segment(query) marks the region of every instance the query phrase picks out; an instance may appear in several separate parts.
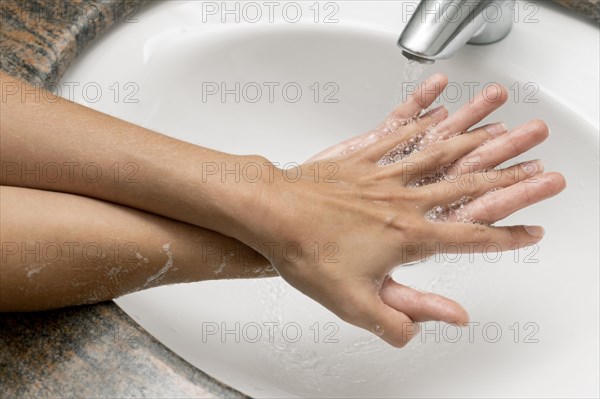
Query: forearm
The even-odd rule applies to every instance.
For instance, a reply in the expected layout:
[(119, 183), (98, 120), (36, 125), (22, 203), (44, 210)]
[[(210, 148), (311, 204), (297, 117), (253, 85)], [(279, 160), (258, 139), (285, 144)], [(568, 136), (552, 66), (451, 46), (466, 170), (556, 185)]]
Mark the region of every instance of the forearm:
[[(380, 129), (334, 150), (335, 179), (313, 177), (319, 165), (308, 161), (299, 167), (300, 178), (291, 184), (263, 158), (227, 155), (175, 140), (48, 95), (21, 102), (23, 85), (3, 75), (2, 120), (0, 128), (3, 183), (79, 194), (125, 205), (184, 222), (176, 222), (129, 209), (61, 193), (39, 193), (23, 199), (8, 196), (2, 199), (2, 239), (18, 243), (65, 241), (82, 245), (93, 240), (111, 259), (93, 263), (85, 250), (75, 262), (68, 251), (58, 259), (60, 264), (36, 262), (34, 267), (21, 259), (2, 262), (2, 299), (5, 309), (36, 309), (100, 300), (153, 285), (200, 280), (228, 270), (236, 277), (254, 274), (254, 263), (242, 262), (229, 268), (224, 250), (207, 264), (202, 242), (212, 242), (211, 233), (190, 225), (206, 228), (240, 240), (261, 253), (283, 278), (348, 322), (374, 332), (393, 345), (402, 346), (416, 333), (414, 322), (434, 320), (463, 324), (469, 320), (465, 311), (454, 302), (431, 294), (423, 294), (397, 283), (388, 277), (393, 267), (441, 252), (487, 252), (491, 243), (495, 251), (512, 250), (539, 242), (545, 233), (540, 226), (492, 226), (517, 210), (559, 193), (566, 186), (561, 174), (545, 173), (539, 161), (493, 170), (494, 180), (487, 177), (488, 166), (500, 165), (526, 150), (529, 144), (515, 145), (523, 135), (498, 124), (473, 127), (507, 100), (507, 90), (497, 85), (497, 99), (491, 100), (483, 93), (449, 118), (443, 106), (424, 113), (447, 84), (445, 76), (434, 77), (427, 84), (436, 87), (433, 96), (418, 97), (395, 109)], [(61, 162), (76, 166), (96, 165), (102, 175), (68, 174), (68, 179), (28, 179), (22, 172), (21, 160), (48, 165)], [(115, 249), (129, 242), (138, 243), (131, 266), (113, 255)], [(264, 162), (269, 180), (241, 178), (245, 166), (260, 170)], [(548, 134), (543, 123), (531, 123), (530, 147)], [(448, 165), (472, 164), (476, 158), (475, 167), (446, 174)], [(132, 181), (114, 173), (127, 167), (136, 172)], [(71, 199), (58, 207), (50, 196), (66, 196)], [(43, 222), (38, 221), (33, 210), (52, 215)], [(12, 255), (22, 247), (13, 246), (2, 254)], [(3, 165), (20, 167), (19, 174)]]
[[(240, 212), (248, 210), (256, 196), (257, 184), (231, 175), (226, 182), (220, 173), (214, 173), (214, 168), (234, 170), (251, 162), (264, 163), (262, 158), (229, 155), (180, 141), (109, 116), (42, 91), (35, 93), (33, 88), (20, 81), (5, 74), (1, 74), (1, 96), (0, 151), (1, 165), (0, 184), (78, 194), (121, 204), (228, 234), (233, 230)], [(231, 231), (224, 231), (226, 225)]]
[(216, 279), (265, 277), (277, 275), (265, 258), (233, 239), (211, 231), (125, 207), (75, 195), (4, 186), (0, 188), (0, 225), (1, 247), (0, 280), (0, 311), (25, 311), (40, 310), (109, 300), (134, 291), (161, 285)]

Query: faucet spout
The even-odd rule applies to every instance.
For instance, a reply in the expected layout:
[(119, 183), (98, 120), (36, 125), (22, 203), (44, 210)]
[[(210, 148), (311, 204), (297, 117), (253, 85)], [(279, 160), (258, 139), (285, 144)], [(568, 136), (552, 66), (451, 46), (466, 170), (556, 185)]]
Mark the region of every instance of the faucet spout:
[(512, 28), (514, 12), (515, 0), (422, 0), (406, 26), (399, 39), (398, 44), (407, 58), (424, 63), (432, 63), (436, 60), (450, 58), (467, 43), (476, 44), (488, 44), (496, 42), (506, 37)]

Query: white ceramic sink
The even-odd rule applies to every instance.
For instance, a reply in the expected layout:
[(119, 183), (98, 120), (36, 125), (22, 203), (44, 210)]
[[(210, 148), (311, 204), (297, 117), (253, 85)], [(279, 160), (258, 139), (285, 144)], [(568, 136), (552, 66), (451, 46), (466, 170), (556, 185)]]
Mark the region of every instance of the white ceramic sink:
[[(435, 71), (447, 72), (454, 87), (445, 98), (452, 101), (460, 88), (461, 101), (447, 103), (452, 111), (469, 98), (469, 87), (497, 81), (512, 89), (510, 102), (488, 121), (505, 120), (511, 127), (535, 118), (545, 119), (551, 128), (551, 138), (526, 158), (544, 158), (546, 169), (562, 171), (568, 180), (568, 189), (558, 197), (511, 216), (505, 223), (544, 224), (548, 235), (538, 247), (504, 254), (494, 263), (481, 258), (455, 260), (447, 258), (397, 270), (393, 277), (406, 284), (445, 294), (465, 304), (475, 324), (454, 343), (457, 330), (430, 322), (422, 328), (427, 331), (402, 350), (391, 348), (368, 333), (348, 325), (278, 279), (258, 281), (220, 281), (156, 288), (121, 298), (115, 302), (160, 341), (198, 368), (243, 392), (256, 397), (421, 397), (598, 396), (599, 352), (599, 152), (599, 49), (597, 28), (567, 16), (543, 4), (519, 3), (519, 22), (506, 40), (490, 46), (466, 46), (455, 58), (427, 67), (425, 74)], [(78, 82), (71, 98), (99, 110), (192, 143), (234, 153), (257, 153), (282, 164), (302, 161), (326, 147), (374, 127), (388, 111), (406, 63), (395, 43), (413, 2), (375, 1), (320, 2), (317, 24), (313, 2), (299, 2), (303, 18), (295, 24), (295, 6), (277, 5), (270, 23), (267, 3), (239, 3), (242, 21), (221, 23), (221, 14), (211, 15), (222, 2), (166, 2), (154, 5), (136, 15), (138, 23), (123, 24), (111, 30), (77, 60), (60, 83)], [(223, 82), (230, 88), (240, 81), (240, 102), (207, 93)], [(267, 82), (277, 82), (271, 103)], [(259, 22), (253, 23), (257, 4), (263, 14)], [(234, 333), (222, 334), (224, 328), (235, 331), (239, 324), (239, 343)], [(263, 97), (255, 103), (257, 85), (263, 88)], [(295, 103), (296, 88), (302, 88), (302, 97)], [(303, 337), (293, 344), (298, 329)], [(96, 87), (102, 88), (102, 95), (96, 98)], [(259, 330), (263, 338), (253, 343)]]

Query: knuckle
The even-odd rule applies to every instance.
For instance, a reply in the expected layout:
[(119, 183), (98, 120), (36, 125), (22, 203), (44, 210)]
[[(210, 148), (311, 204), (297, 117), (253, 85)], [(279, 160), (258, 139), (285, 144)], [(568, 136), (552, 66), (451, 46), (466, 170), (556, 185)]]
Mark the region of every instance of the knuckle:
[(516, 167), (504, 169), (502, 174), (505, 181), (508, 182), (512, 182), (520, 180), (520, 176), (522, 175)]
[(483, 225), (477, 224), (473, 226), (473, 237), (475, 242), (480, 243), (487, 243), (491, 242), (492, 238), (491, 232), (489, 227)]
[(398, 330), (395, 331), (387, 336), (386, 339), (391, 345), (397, 348), (404, 348), (411, 340), (415, 336), (418, 329), (417, 325), (412, 322), (404, 322), (397, 326)]
[(476, 179), (474, 175), (469, 175), (456, 180), (456, 187), (457, 193), (461, 194), (464, 193), (470, 193), (475, 185)]
[(438, 159), (442, 157), (445, 153), (444, 146), (438, 142), (427, 147), (423, 150), (422, 149), (422, 154), (425, 159)]
[(412, 337), (407, 338), (401, 337), (392, 337), (394, 338), (390, 338), (389, 343), (394, 347), (400, 349), (405, 347), (408, 343)]
[(426, 228), (425, 224), (420, 222), (418, 218), (395, 218), (393, 221), (393, 226), (395, 230), (402, 234), (403, 238), (409, 238), (413, 241), (417, 242), (425, 237), (425, 232)]
[(484, 196), (483, 195), (479, 200), (481, 204), (482, 213), (481, 217), (482, 219), (491, 223), (496, 220), (497, 214), (494, 206), (494, 202), (490, 195)]
[(472, 192), (475, 184), (475, 179), (473, 175), (466, 175), (454, 180), (447, 182), (447, 195), (454, 198), (459, 197)]

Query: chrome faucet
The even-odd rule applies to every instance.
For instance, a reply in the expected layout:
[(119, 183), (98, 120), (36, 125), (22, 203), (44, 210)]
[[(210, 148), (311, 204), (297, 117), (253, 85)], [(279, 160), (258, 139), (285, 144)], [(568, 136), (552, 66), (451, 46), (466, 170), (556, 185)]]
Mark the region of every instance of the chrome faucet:
[(487, 44), (496, 42), (507, 36), (512, 27), (514, 14), (515, 0), (422, 0), (416, 9), (399, 39), (398, 44), (406, 58), (424, 63), (432, 63), (436, 60), (450, 58), (466, 43), (477, 44)]

